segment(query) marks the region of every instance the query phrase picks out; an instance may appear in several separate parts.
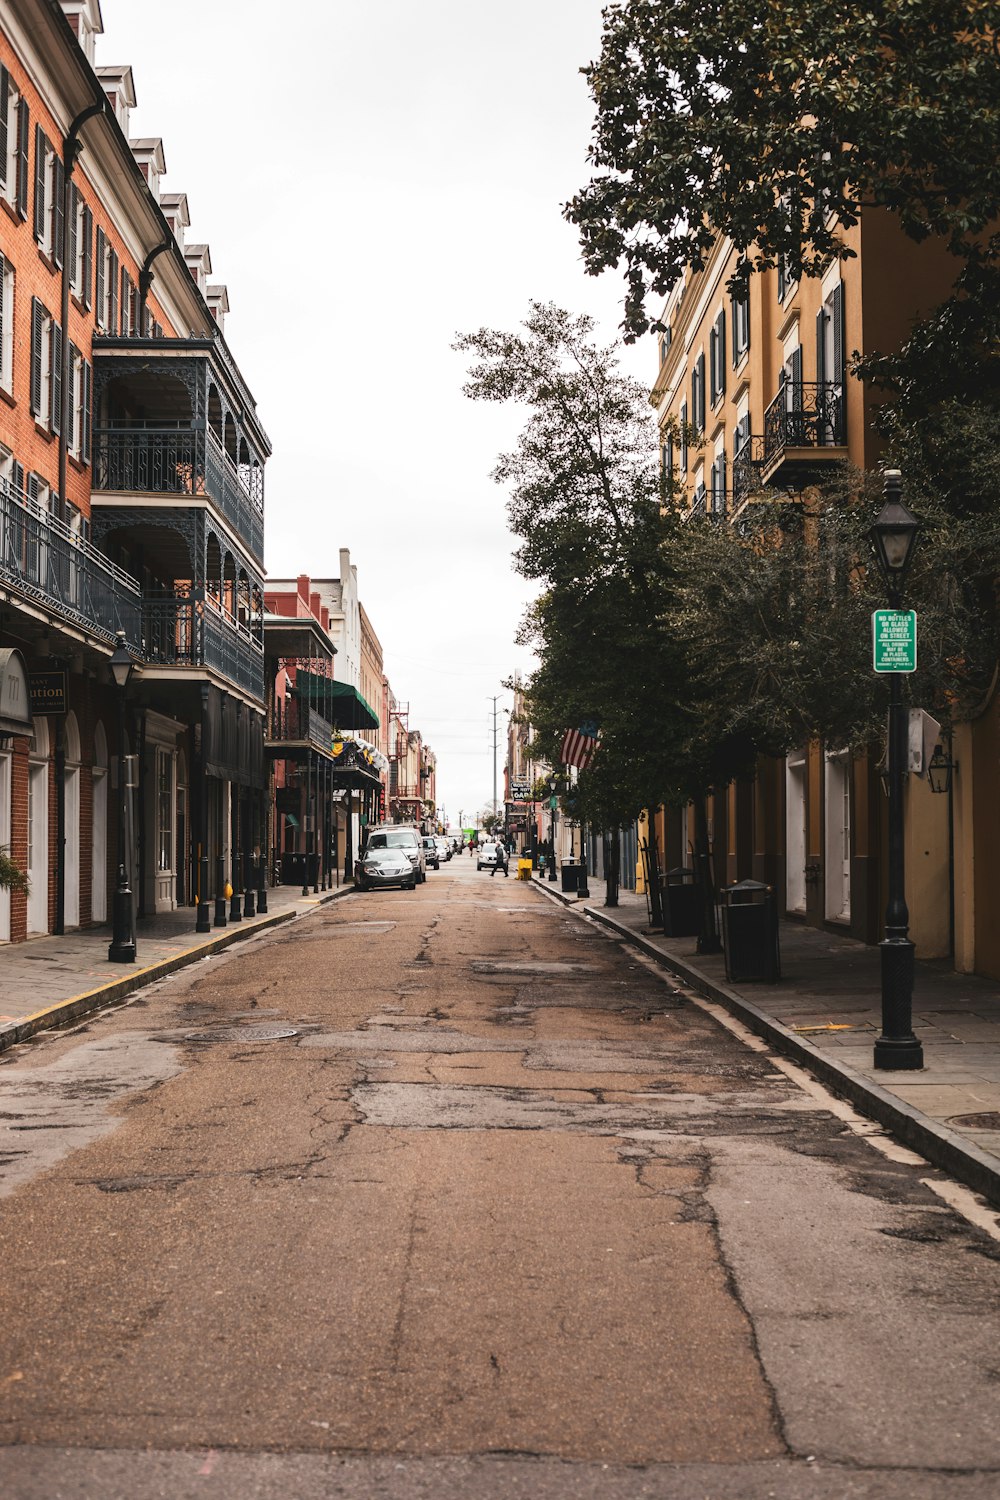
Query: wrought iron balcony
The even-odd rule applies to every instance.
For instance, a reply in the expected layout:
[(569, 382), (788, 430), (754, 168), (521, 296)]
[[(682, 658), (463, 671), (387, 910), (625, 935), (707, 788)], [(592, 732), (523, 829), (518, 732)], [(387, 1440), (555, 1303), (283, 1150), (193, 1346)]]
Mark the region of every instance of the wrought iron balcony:
[(246, 629), (219, 612), (215, 604), (199, 590), (190, 594), (142, 600), (142, 651), (150, 665), (171, 666), (193, 669), (211, 669), (258, 700), (264, 697), (264, 663), (262, 647)]
[(258, 465), (234, 463), (210, 427), (195, 424), (165, 428), (113, 426), (94, 429), (94, 493), (99, 492), (205, 498), (219, 510), (258, 561), (263, 557), (263, 471)]
[(109, 643), (114, 641), (119, 630), (124, 631), (128, 642), (135, 647), (139, 643), (141, 598), (138, 582), (82, 537), (5, 479), (0, 477), (0, 579), (15, 592)]
[(785, 382), (765, 412), (762, 478), (768, 485), (776, 482), (780, 472), (782, 480), (807, 482), (826, 462), (845, 457), (843, 450), (846, 440), (846, 420), (843, 385), (830, 383)]
[(710, 520), (723, 520), (732, 500), (732, 491), (706, 490), (702, 485), (695, 492), (691, 506), (681, 518), (686, 522), (698, 517), (704, 517)]
[(331, 748), (331, 724), (323, 715), (310, 707), (303, 698), (275, 698), (270, 707), (266, 738), (272, 745), (283, 743), (307, 743), (322, 751), (329, 752)]

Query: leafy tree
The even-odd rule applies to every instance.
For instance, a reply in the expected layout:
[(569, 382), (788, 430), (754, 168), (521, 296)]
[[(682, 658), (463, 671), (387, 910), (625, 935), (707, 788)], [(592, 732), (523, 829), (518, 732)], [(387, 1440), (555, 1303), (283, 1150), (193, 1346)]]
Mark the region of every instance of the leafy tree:
[(831, 256), (843, 255), (842, 230), (855, 224), (866, 205), (887, 208), (915, 242), (934, 237), (965, 265), (996, 265), (1000, 240), (991, 230), (1000, 209), (1000, 5), (994, 0), (873, 0), (862, 7), (845, 0), (773, 0), (763, 8), (754, 0), (623, 0), (606, 6), (600, 59), (584, 70), (596, 105), (591, 180), (564, 210), (580, 232), (585, 262), (592, 274), (624, 262), (628, 285), (625, 325), (631, 337), (648, 327), (642, 299), (649, 290), (664, 295), (685, 266), (700, 267), (717, 233), (726, 234), (744, 257), (742, 276), (783, 258), (794, 275), (816, 275)]

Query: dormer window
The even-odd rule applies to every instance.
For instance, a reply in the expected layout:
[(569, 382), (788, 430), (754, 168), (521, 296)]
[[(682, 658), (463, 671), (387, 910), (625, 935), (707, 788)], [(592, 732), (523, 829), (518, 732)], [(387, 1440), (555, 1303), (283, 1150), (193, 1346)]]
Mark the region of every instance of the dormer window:
[(159, 203), (160, 197), (160, 178), (167, 171), (161, 138), (130, 139), (129, 144), (135, 159), (151, 192)]
[(102, 66), (95, 70), (117, 121), (124, 134), (128, 137), (130, 110), (135, 107), (136, 99), (131, 67), (126, 65)]
[(61, 7), (88, 61), (93, 65), (95, 56), (95, 44), (96, 36), (103, 33), (103, 26), (99, 4), (99, 0), (60, 0)]
[(207, 287), (207, 279), (212, 270), (210, 251), (207, 244), (185, 246), (184, 258), (190, 272), (199, 290), (204, 294)]

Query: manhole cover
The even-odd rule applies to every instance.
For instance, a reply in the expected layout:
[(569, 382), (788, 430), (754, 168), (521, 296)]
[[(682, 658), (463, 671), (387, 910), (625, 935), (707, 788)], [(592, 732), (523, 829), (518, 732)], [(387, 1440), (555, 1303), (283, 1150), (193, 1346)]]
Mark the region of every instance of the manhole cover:
[(976, 1129), (987, 1131), (1000, 1131), (1000, 1111), (986, 1111), (988, 1112), (975, 1113), (952, 1117), (949, 1123), (959, 1128)]
[(299, 1034), (296, 1028), (262, 1025), (257, 1026), (227, 1027), (198, 1031), (186, 1034), (185, 1040), (199, 1043), (260, 1042), (291, 1038)]

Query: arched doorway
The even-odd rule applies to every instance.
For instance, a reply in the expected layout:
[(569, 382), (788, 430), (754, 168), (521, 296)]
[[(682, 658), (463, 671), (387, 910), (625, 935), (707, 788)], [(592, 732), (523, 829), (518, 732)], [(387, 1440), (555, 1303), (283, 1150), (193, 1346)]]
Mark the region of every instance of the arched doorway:
[(64, 908), (63, 917), (65, 928), (75, 928), (80, 926), (80, 805), (81, 749), (79, 727), (75, 713), (70, 711), (65, 722), (64, 805)]
[(105, 923), (107, 918), (108, 784), (108, 749), (106, 733), (102, 723), (98, 722), (95, 728), (92, 776), (92, 824), (91, 843), (92, 865), (91, 890), (91, 920), (95, 923)]
[(28, 876), (30, 883), (27, 907), (27, 930), (29, 934), (49, 931), (49, 864), (48, 845), (49, 823), (49, 765), (50, 743), (47, 719), (35, 718), (31, 744), (29, 750), (28, 801)]

